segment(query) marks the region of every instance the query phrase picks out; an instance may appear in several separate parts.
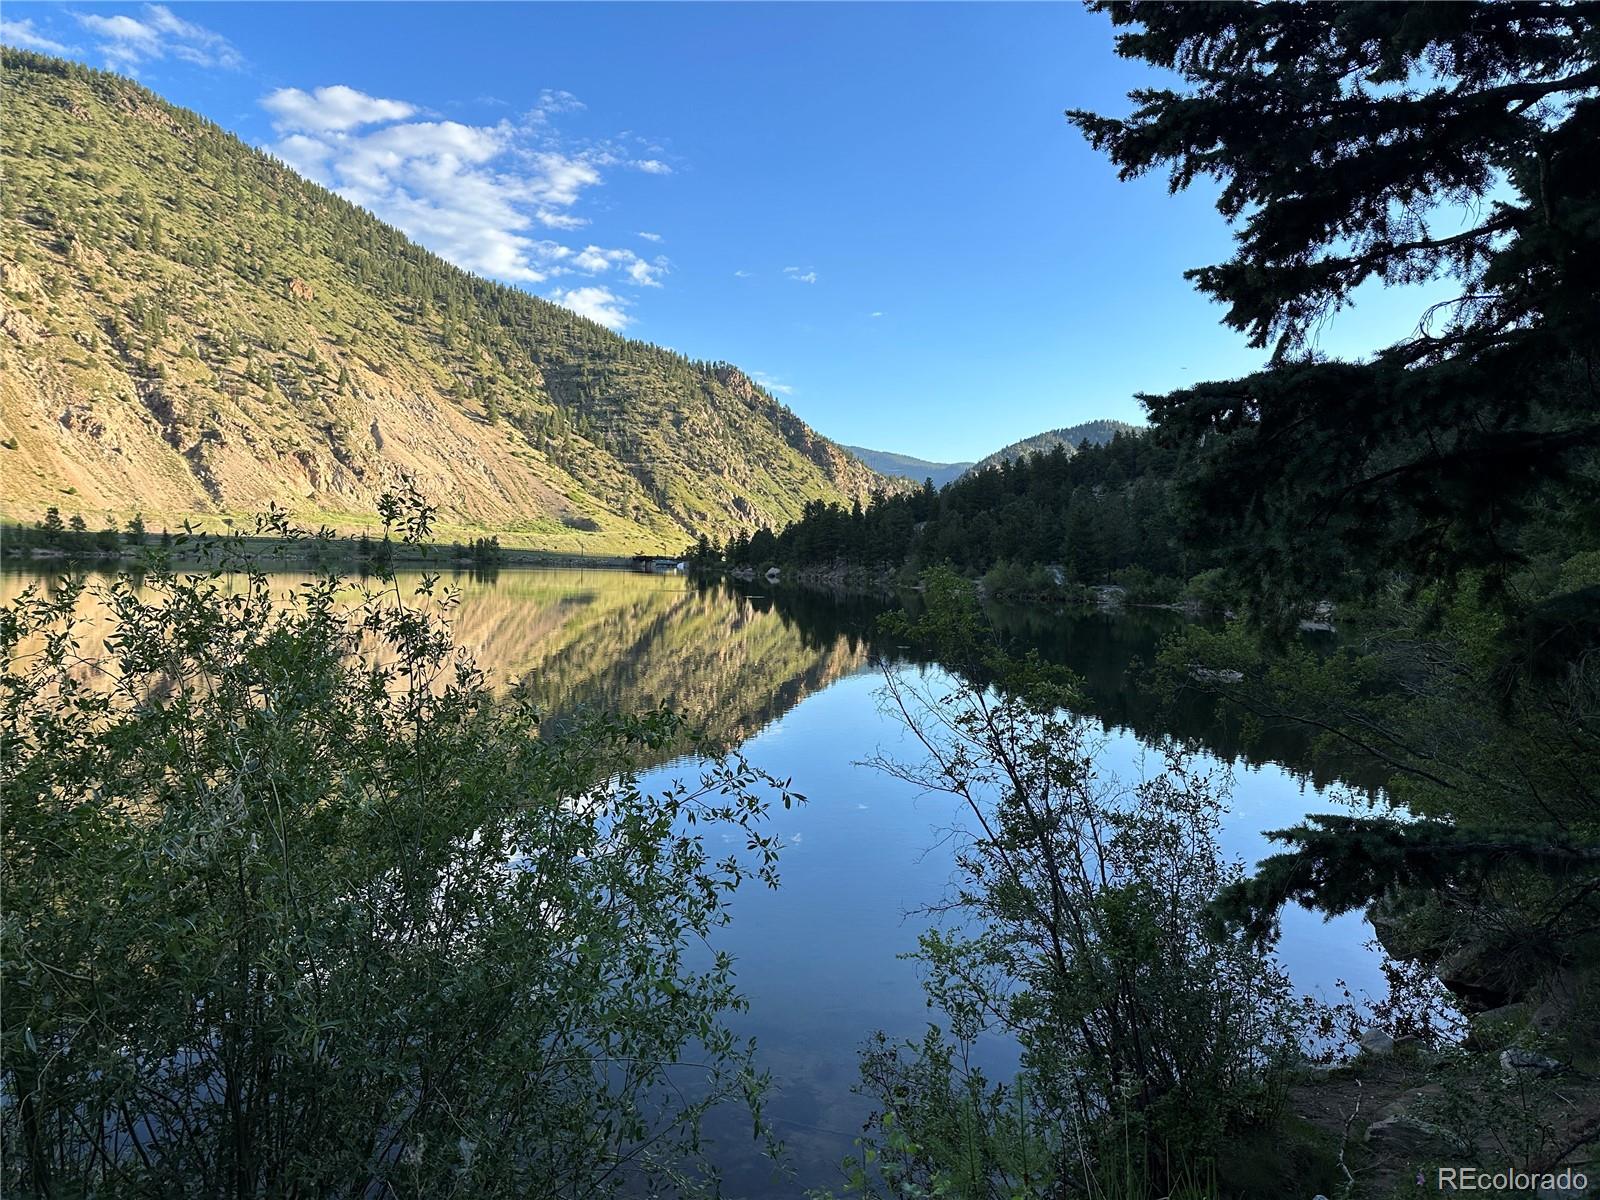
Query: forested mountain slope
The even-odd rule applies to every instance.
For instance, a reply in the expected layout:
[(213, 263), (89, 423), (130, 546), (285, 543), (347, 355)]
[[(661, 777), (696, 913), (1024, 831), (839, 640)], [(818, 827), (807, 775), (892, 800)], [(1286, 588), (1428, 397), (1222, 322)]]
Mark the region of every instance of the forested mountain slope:
[(939, 463), (897, 453), (847, 445), (843, 447), (879, 473), (920, 483), (930, 478), (937, 488), (959, 477), (972, 466), (971, 462)]
[(800, 521), (780, 531), (736, 535), (723, 548), (705, 547), (696, 552), (702, 560), (760, 569), (775, 563), (798, 567), (834, 565), (915, 570), (946, 563), (969, 575), (982, 575), (1000, 566), (1053, 568), (1062, 583), (1103, 583), (1129, 568), (1179, 581), (1213, 566), (1215, 553), (1184, 539), (1179, 528), (1184, 503), (1173, 487), (1192, 451), (1136, 429), (1113, 436), (1107, 443), (1075, 452), (1064, 444), (970, 472), (941, 490), (927, 486), (910, 493), (877, 497), (864, 508), (813, 503)]
[(0, 467), (8, 514), (28, 521), (52, 504), (90, 520), (142, 511), (147, 522), (251, 514), (276, 501), (301, 517), (347, 527), (372, 523), (377, 498), (409, 475), (441, 510), (441, 528), (492, 530), (515, 542), (594, 552), (680, 547), (690, 533), (728, 534), (796, 519), (807, 500), (864, 498), (882, 480), (727, 363), (701, 363), (612, 332), (538, 297), (467, 274), (216, 126), (123, 78), (6, 47), (3, 240), (0, 256)]
[(1125, 422), (1107, 419), (1098, 419), (1047, 431), (1013, 443), (985, 457), (972, 467), (974, 471), (998, 465), (1003, 462), (1015, 461), (1027, 455), (1050, 451), (1058, 446), (1063, 446), (1070, 457), (1084, 441), (1097, 446), (1107, 444), (1119, 433), (1132, 433), (1136, 427)]

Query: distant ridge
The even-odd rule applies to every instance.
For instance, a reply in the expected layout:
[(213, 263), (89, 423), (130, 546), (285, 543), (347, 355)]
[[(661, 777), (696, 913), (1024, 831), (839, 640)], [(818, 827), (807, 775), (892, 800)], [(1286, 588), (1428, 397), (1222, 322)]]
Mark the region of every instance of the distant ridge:
[(212, 123), (119, 76), (9, 47), (3, 49), (6, 130), (0, 146), (5, 237), (0, 246), (0, 472), (5, 516), (31, 522), (53, 507), (96, 525), (140, 513), (152, 526), (246, 518), (278, 503), (303, 522), (349, 530), (376, 525), (378, 498), (409, 478), (439, 507), (441, 537), (494, 532), (512, 544), (583, 553), (678, 551), (699, 533), (719, 538), (796, 520), (810, 501), (848, 502), (897, 487), (820, 435), (733, 364), (697, 361), (611, 331), (529, 293), (469, 274)]
[(1092, 445), (1103, 445), (1110, 442), (1118, 433), (1134, 433), (1139, 427), (1126, 422), (1109, 419), (1098, 419), (1047, 431), (1013, 443), (985, 457), (971, 468), (973, 472), (997, 465), (1003, 461), (1014, 461), (1026, 455), (1052, 451), (1057, 445), (1064, 446), (1070, 456), (1085, 440)]
[(879, 474), (909, 479), (919, 483), (931, 478), (937, 488), (957, 478), (974, 465), (970, 462), (952, 463), (933, 462), (897, 453), (847, 445), (843, 447)]

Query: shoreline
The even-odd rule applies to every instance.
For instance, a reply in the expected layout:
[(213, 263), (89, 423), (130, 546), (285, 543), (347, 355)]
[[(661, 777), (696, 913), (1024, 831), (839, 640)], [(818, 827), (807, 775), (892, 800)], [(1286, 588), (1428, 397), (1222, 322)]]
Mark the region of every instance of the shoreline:
[[(501, 547), (490, 555), (474, 555), (472, 548), (450, 543), (430, 543), (420, 546), (390, 541), (388, 554), (362, 553), (357, 539), (340, 538), (325, 542), (312, 538), (300, 540), (247, 536), (235, 547), (252, 566), (339, 564), (354, 569), (384, 565), (396, 567), (437, 567), (468, 570), (539, 569), (567, 568), (629, 571), (637, 569), (634, 556), (595, 555)], [(0, 569), (39, 569), (55, 564), (95, 570), (115, 570), (121, 567), (142, 568), (157, 554), (174, 562), (199, 563), (209, 556), (191, 543), (201, 540), (216, 545), (209, 535), (201, 535), (186, 545), (176, 542), (163, 547), (153, 535), (142, 545), (97, 552), (59, 549), (0, 547)], [(385, 543), (371, 542), (373, 549)]]

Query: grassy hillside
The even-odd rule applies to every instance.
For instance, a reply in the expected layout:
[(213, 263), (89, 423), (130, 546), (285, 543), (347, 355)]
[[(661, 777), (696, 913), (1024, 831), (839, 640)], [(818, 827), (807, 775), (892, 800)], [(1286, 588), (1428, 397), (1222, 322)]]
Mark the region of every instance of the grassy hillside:
[(1092, 445), (1106, 445), (1119, 433), (1133, 432), (1136, 427), (1125, 422), (1107, 419), (1098, 419), (1048, 431), (1015, 442), (985, 457), (971, 469), (975, 471), (994, 466), (1004, 461), (1015, 461), (1027, 455), (1050, 451), (1058, 445), (1064, 446), (1070, 456), (1085, 440)]
[(375, 499), (408, 475), (441, 507), (441, 535), (495, 531), (508, 543), (593, 552), (680, 548), (699, 531), (719, 536), (795, 519), (808, 499), (864, 496), (883, 481), (729, 364), (695, 362), (611, 331), (528, 294), (465, 273), (207, 121), (120, 77), (9, 48), (4, 49), (3, 238), (0, 242), (0, 465), (7, 515), (29, 521), (51, 504), (94, 521), (141, 511), (150, 524), (253, 514), (272, 502), (346, 530), (374, 524)]

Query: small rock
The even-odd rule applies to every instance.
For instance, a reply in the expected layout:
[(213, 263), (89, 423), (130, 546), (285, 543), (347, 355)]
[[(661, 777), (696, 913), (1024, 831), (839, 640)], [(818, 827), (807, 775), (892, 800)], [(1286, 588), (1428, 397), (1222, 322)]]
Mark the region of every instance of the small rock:
[(1527, 1050), (1516, 1048), (1503, 1050), (1500, 1056), (1500, 1063), (1502, 1070), (1509, 1074), (1525, 1071), (1529, 1071), (1542, 1075), (1552, 1074), (1560, 1070), (1562, 1065), (1558, 1060)]
[(1377, 1057), (1387, 1056), (1393, 1053), (1396, 1046), (1395, 1039), (1386, 1031), (1380, 1028), (1372, 1028), (1364, 1032), (1359, 1040), (1359, 1046), (1364, 1053)]

